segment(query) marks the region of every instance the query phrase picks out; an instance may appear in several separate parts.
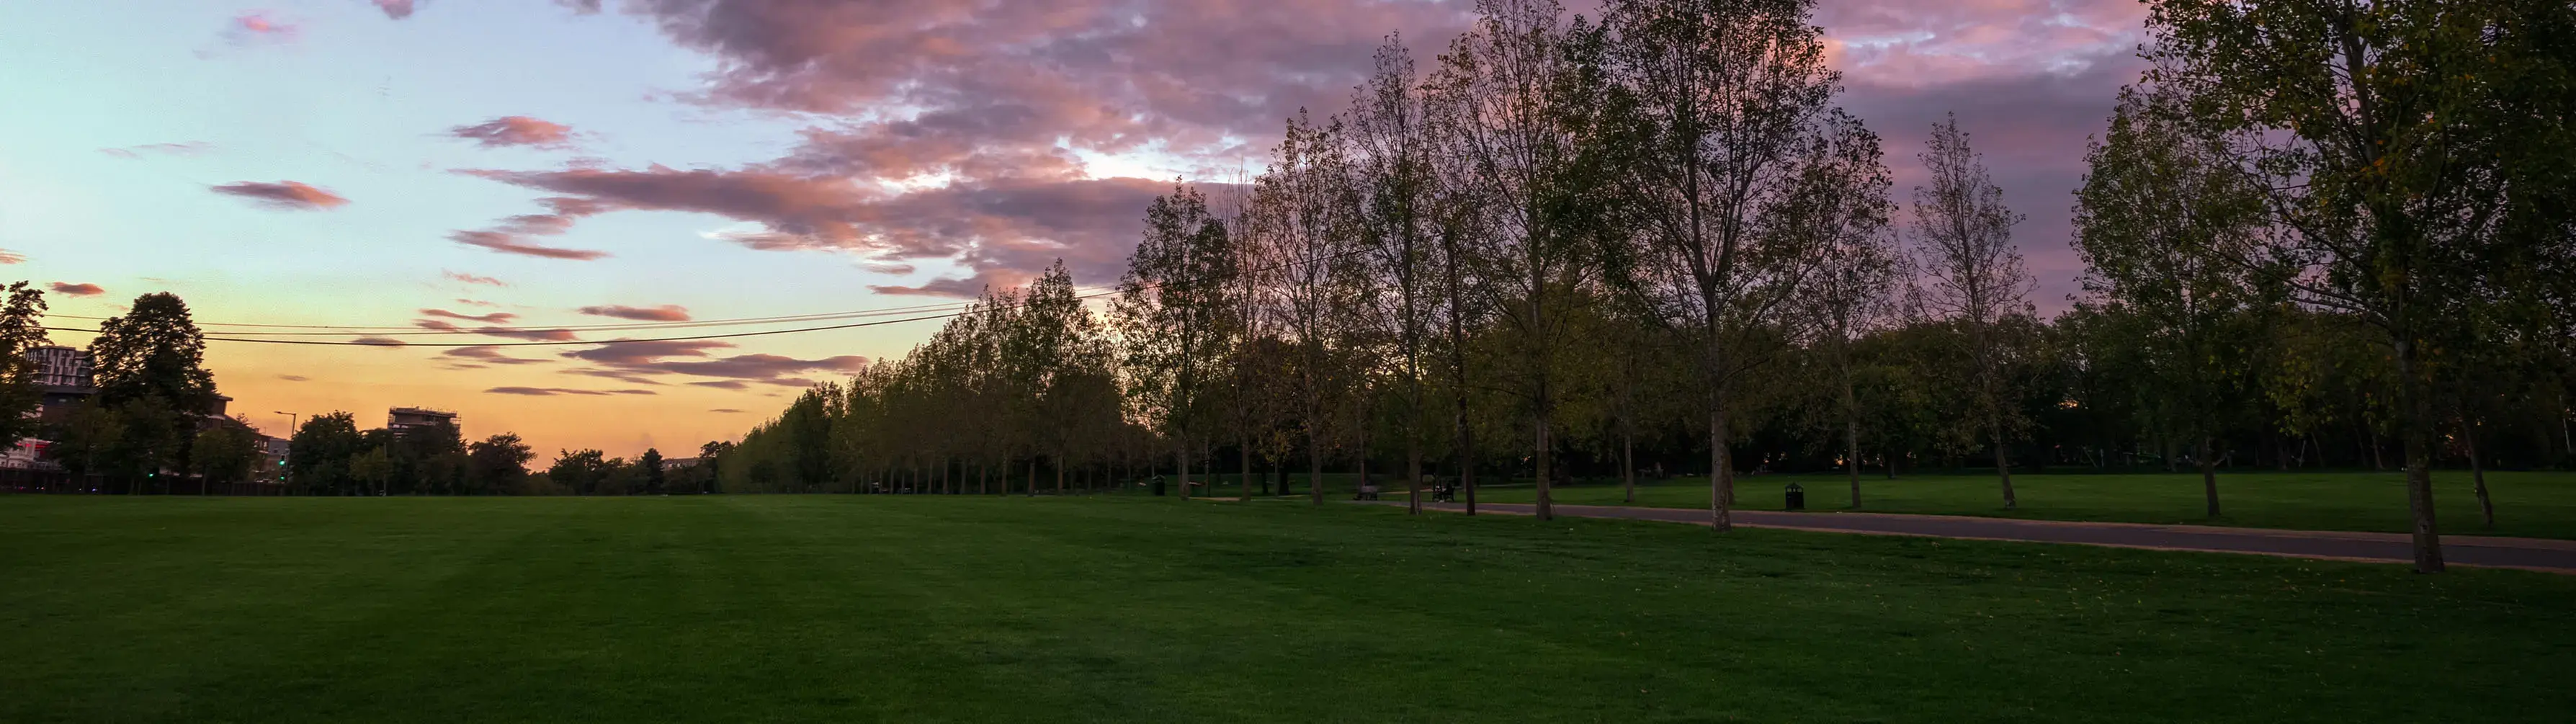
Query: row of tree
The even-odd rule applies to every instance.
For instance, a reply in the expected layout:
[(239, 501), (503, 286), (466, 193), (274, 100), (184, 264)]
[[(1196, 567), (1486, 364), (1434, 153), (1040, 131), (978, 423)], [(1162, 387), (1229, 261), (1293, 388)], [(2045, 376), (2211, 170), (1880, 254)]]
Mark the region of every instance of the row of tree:
[(1434, 466), (1462, 483), (1472, 508), (1478, 471), (1532, 477), (1542, 518), (1568, 463), (1633, 481), (1640, 464), (1710, 473), (1713, 524), (1725, 531), (1739, 471), (1841, 467), (1860, 506), (1860, 468), (1989, 463), (2008, 508), (2016, 468), (2193, 464), (2216, 516), (2222, 464), (2394, 464), (2407, 472), (2420, 570), (2440, 570), (2428, 469), (2446, 455), (2480, 466), (2566, 464), (2576, 299), (2576, 159), (2568, 115), (2576, 106), (2576, 12), (2561, 1), (2160, 0), (2152, 5), (2147, 75), (2123, 91), (2076, 198), (2075, 245), (2088, 268), (2074, 311), (2042, 319), (2011, 231), (2018, 221), (1954, 120), (1936, 125), (1918, 157), (1928, 176), (1899, 207), (1877, 135), (1834, 104), (1841, 87), (1808, 1), (1610, 0), (1597, 23), (1542, 0), (1481, 0), (1478, 21), (1423, 73), (1393, 36), (1344, 113), (1291, 119), (1266, 171), (1246, 184), (1181, 185), (1146, 210), (1146, 230), (1105, 316), (1086, 313), (1060, 268), (1026, 292), (991, 294), (906, 359), (807, 394), (724, 458), (728, 489), (864, 490), (891, 480), (949, 492), (1024, 465), (1030, 491), (1041, 461), (1062, 476), (1129, 465), (1160, 449), (1184, 480), (1230, 454), (1249, 486), (1254, 459), (1302, 462), (1319, 503), (1325, 468), (1389, 463), (1413, 486)]

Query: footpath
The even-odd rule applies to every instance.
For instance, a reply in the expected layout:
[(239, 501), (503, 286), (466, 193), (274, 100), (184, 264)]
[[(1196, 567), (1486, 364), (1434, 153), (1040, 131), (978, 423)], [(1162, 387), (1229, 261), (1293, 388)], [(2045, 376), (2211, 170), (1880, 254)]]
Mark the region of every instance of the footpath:
[[(2178, 525), (2029, 520), (1985, 517), (1851, 512), (1788, 512), (1738, 509), (1730, 512), (1733, 525), (1827, 532), (2089, 545), (2149, 549), (2249, 554), (2382, 563), (2412, 563), (2411, 536), (2397, 533), (2318, 531)], [(2446, 534), (2442, 539), (2445, 561), (2452, 565), (2522, 569), (2576, 575), (2576, 541)], [(1553, 508), (1559, 516), (1643, 520), (1708, 525), (1710, 511), (1697, 509), (1558, 504)], [(1534, 505), (1481, 503), (1478, 512), (1534, 515)], [(1428, 503), (1426, 508), (1463, 513), (1462, 504)], [(1387, 505), (1402, 505), (1403, 501), (1380, 501)]]

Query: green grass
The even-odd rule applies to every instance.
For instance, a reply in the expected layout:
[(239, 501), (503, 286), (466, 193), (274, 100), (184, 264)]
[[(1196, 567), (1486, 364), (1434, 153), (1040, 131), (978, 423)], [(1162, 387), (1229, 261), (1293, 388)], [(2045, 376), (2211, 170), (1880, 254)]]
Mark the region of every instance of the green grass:
[[(1864, 510), (1874, 512), (1970, 515), (2062, 520), (2214, 525), (2296, 529), (2403, 532), (2412, 530), (2401, 473), (2355, 472), (2307, 473), (2247, 472), (2219, 476), (2222, 517), (2206, 517), (2201, 478), (2196, 474), (2015, 474), (2018, 509), (2003, 508), (1997, 479), (1993, 475), (1862, 476)], [(2497, 507), (2497, 526), (2484, 529), (2467, 472), (2440, 471), (2435, 474), (2436, 510), (2443, 533), (2576, 539), (2576, 472), (2491, 472), (2486, 476)], [(1737, 478), (1739, 504), (1745, 508), (1779, 510), (1783, 505), (1785, 486), (1794, 481), (1805, 488), (1809, 510), (1840, 510), (1850, 502), (1847, 479), (1838, 475), (1768, 475)], [(1635, 506), (1706, 508), (1710, 496), (1706, 477), (1640, 482)], [(1558, 488), (1552, 498), (1558, 503), (1620, 506), (1624, 493), (1614, 479)], [(1528, 503), (1536, 494), (1524, 479), (1519, 486), (1480, 490), (1479, 502)]]
[(2491, 569), (2418, 577), (2397, 566), (2099, 548), (1745, 530), (1722, 536), (1698, 527), (1626, 521), (1406, 515), (1394, 508), (1211, 503), (1133, 496), (1081, 499), (808, 496), (552, 499), (227, 499), (0, 496), (0, 721), (906, 721), (1826, 721), (1830, 722), (2561, 721), (2576, 707), (2576, 577)]

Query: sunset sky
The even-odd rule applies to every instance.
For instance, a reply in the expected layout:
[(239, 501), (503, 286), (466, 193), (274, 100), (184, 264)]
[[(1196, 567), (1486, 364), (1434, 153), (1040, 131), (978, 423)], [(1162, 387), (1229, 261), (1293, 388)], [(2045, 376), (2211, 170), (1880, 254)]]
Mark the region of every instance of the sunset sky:
[[(1424, 65), (1466, 22), (1470, 3), (1391, 0), (346, 0), (18, 0), (0, 6), (0, 261), (0, 276), (50, 287), (54, 327), (88, 327), (143, 292), (175, 291), (214, 337), (253, 330), (236, 324), (360, 326), (409, 346), (300, 346), (210, 341), (209, 362), (234, 411), (281, 435), (289, 413), (353, 412), (369, 427), (397, 404), (460, 410), (468, 437), (515, 430), (549, 459), (559, 447), (687, 455), (706, 440), (736, 437), (805, 385), (902, 352), (938, 324), (923, 322), (702, 344), (447, 347), (564, 338), (591, 340), (776, 329), (782, 325), (528, 333), (565, 327), (801, 315), (953, 303), (989, 284), (1009, 286), (1061, 256), (1084, 286), (1113, 283), (1149, 201), (1176, 177), (1221, 178), (1256, 169), (1288, 114), (1339, 111), (1385, 33), (1401, 30)], [(2144, 6), (2130, 0), (1864, 0), (1826, 3), (1818, 15), (1849, 89), (1840, 102), (1885, 137), (1901, 200), (1920, 176), (1914, 157), (1932, 121), (1955, 110), (2024, 222), (2015, 235), (2041, 284), (2032, 301), (2055, 309), (2075, 287), (2066, 220), (2087, 137), (2103, 127), (2116, 88), (2135, 77)], [(259, 327), (341, 342), (358, 332)], [(55, 342), (83, 346), (89, 335), (57, 331)]]

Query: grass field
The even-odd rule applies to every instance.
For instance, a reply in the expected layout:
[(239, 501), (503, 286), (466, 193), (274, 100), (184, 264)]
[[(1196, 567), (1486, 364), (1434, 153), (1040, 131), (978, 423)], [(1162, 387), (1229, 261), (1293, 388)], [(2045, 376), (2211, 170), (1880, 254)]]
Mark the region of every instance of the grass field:
[[(2223, 517), (2207, 518), (2198, 474), (2015, 474), (2018, 509), (2003, 509), (1997, 479), (1991, 475), (1862, 476), (1864, 510), (1875, 512), (1969, 515), (2062, 520), (2214, 525), (2322, 530), (2405, 532), (2412, 530), (2401, 473), (2343, 472), (2313, 473), (2245, 472), (2219, 476)], [(2441, 470), (2435, 474), (2436, 510), (2444, 533), (2563, 538), (2576, 538), (2576, 472), (2491, 472), (2486, 476), (2497, 507), (2497, 526), (2483, 529), (2468, 473)], [(1848, 479), (1838, 475), (1769, 475), (1738, 478), (1738, 501), (1745, 508), (1781, 510), (1786, 486), (1794, 481), (1805, 489), (1809, 510), (1838, 510), (1849, 504)], [(1706, 477), (1640, 482), (1635, 506), (1706, 508), (1710, 496)], [(1622, 505), (1623, 492), (1615, 480), (1590, 480), (1554, 491), (1557, 503)], [(1512, 486), (1480, 490), (1480, 502), (1531, 503), (1536, 493), (1525, 478)]]
[(2576, 577), (2493, 569), (2419, 577), (2398, 566), (2096, 548), (1746, 530), (1723, 536), (1690, 526), (1623, 521), (1405, 515), (1393, 508), (1180, 502), (1141, 496), (1077, 499), (813, 496), (499, 499), (227, 499), (0, 496), (0, 721), (1175, 721), (1825, 721), (1829, 722), (2562, 721), (2576, 708)]

